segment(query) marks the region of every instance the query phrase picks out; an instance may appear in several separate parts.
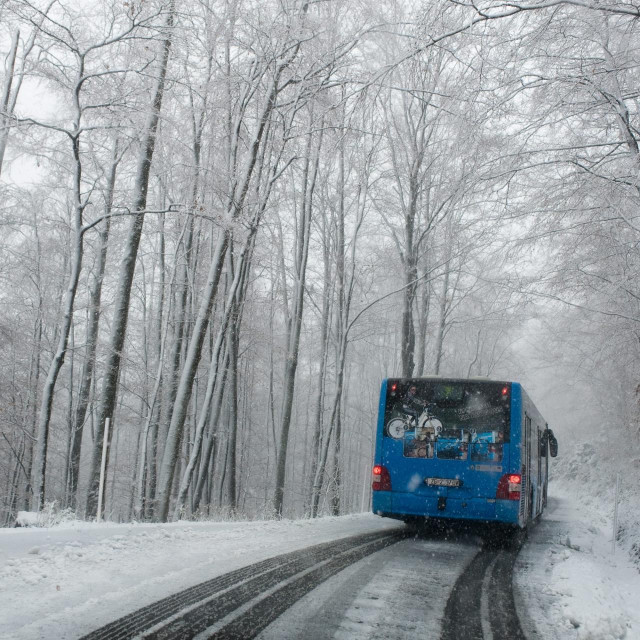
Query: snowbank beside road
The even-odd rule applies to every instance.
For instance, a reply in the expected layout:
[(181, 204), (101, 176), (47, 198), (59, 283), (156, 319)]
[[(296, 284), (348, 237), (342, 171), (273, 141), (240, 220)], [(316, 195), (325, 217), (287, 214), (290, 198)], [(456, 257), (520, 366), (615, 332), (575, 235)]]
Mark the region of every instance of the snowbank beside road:
[(395, 528), (403, 524), (366, 514), (334, 518), (322, 518), (315, 520), (211, 523), (187, 522), (158, 525), (145, 524), (129, 525), (66, 523), (62, 528), (36, 529), (0, 529), (0, 638), (76, 638), (119, 617), (175, 592), (216, 576), (270, 557), (311, 545), (371, 531)]
[(516, 599), (524, 629), (528, 637), (558, 640), (634, 640), (640, 638), (640, 573), (625, 550), (618, 548), (613, 554), (611, 541), (612, 537), (611, 510), (590, 500), (589, 507), (578, 493), (570, 494), (563, 482), (563, 496), (558, 495), (557, 488), (551, 485), (549, 506), (539, 525), (531, 531), (516, 563)]

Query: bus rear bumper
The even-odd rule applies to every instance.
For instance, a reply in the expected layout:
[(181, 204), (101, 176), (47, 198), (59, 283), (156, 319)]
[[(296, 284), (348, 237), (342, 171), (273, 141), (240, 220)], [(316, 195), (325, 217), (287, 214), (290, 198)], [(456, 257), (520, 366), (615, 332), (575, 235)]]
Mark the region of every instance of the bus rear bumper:
[(413, 517), (420, 517), (469, 520), (489, 522), (499, 522), (518, 526), (519, 506), (519, 501), (481, 498), (459, 498), (451, 495), (431, 496), (425, 496), (408, 493), (390, 492), (373, 492), (372, 511), (377, 514), (400, 519), (409, 519)]

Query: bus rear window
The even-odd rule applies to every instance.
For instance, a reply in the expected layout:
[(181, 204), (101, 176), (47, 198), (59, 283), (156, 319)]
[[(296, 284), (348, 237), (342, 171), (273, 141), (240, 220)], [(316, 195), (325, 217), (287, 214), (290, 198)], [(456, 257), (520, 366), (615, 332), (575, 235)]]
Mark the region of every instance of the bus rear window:
[(450, 460), (502, 461), (503, 443), (509, 442), (510, 385), (506, 383), (415, 379), (389, 381), (385, 411), (385, 436), (403, 440), (403, 452), (406, 457), (452, 459)]

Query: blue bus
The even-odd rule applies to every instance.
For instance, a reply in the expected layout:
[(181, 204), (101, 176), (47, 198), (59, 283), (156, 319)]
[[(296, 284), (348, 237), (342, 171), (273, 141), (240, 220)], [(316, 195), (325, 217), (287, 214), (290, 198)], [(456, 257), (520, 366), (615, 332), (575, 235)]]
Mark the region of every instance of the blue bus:
[(419, 519), (470, 521), (505, 525), (509, 528), (524, 529), (542, 513), (547, 501), (549, 458), (557, 456), (557, 439), (519, 383), (472, 379), (426, 377), (411, 379), (388, 379), (383, 381), (380, 395), (373, 479), (372, 510), (379, 515), (414, 522)]

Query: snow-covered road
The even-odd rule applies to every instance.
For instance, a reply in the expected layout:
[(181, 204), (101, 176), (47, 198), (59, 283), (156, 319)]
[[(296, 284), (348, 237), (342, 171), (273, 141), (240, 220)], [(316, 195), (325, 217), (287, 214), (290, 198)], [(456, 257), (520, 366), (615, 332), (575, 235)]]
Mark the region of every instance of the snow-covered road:
[[(208, 579), (273, 556), (323, 542), (382, 529), (389, 531), (404, 525), (368, 514), (310, 521), (195, 523), (159, 525), (96, 525), (77, 523), (54, 529), (0, 529), (0, 638), (75, 638), (165, 596)], [(570, 499), (553, 497), (542, 523), (532, 532), (516, 564), (516, 599), (523, 627), (529, 638), (569, 640), (635, 640), (640, 638), (640, 573), (621, 553), (611, 556), (611, 540), (586, 510), (573, 507)], [(422, 637), (438, 638), (445, 603), (457, 576), (480, 549), (478, 540), (461, 538), (450, 540), (406, 540), (357, 562), (310, 593), (264, 631), (262, 638), (307, 637), (367, 638), (372, 637), (415, 637), (415, 629), (422, 629)], [(324, 636), (313, 636), (313, 627), (323, 630)]]
[(288, 611), (268, 627), (258, 638), (262, 640), (281, 640), (285, 638), (306, 638), (316, 640), (340, 639), (347, 640), (439, 638), (447, 599), (457, 579), (480, 549), (478, 540), (458, 538), (454, 541), (418, 538), (405, 540), (367, 557), (344, 570), (293, 605)]

